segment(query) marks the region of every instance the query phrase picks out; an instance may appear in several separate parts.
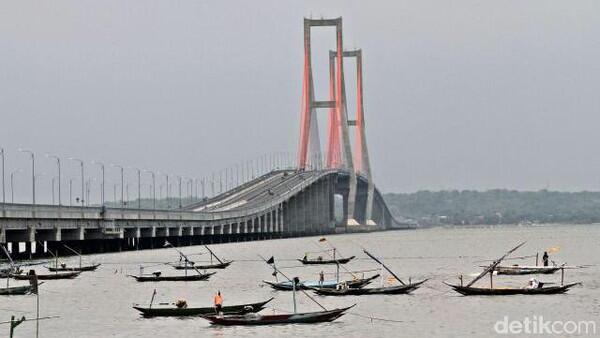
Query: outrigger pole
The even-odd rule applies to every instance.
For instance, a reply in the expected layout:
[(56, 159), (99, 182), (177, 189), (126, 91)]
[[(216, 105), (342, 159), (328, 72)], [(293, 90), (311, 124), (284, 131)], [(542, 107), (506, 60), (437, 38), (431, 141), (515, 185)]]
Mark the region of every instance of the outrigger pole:
[(79, 256), (79, 267), (81, 270), (82, 266), (82, 255), (80, 253), (66, 245), (67, 244), (63, 244), (64, 247), (74, 253)]
[(219, 263), (223, 264), (223, 261), (220, 260), (218, 256), (215, 255), (211, 249), (210, 251), (210, 248), (206, 245), (204, 245), (206, 249), (210, 252), (211, 256), (211, 258), (214, 257), (219, 261)]
[(479, 275), (466, 285), (466, 287), (470, 287), (472, 285), (488, 273), (493, 273), (494, 269), (500, 264), (502, 260), (515, 251), (525, 244), (527, 242), (523, 242), (518, 245), (509, 251), (501, 257), (495, 261), (481, 273)]
[[(296, 281), (291, 279), (278, 269), (276, 268), (274, 263), (273, 262), (272, 266), (275, 270), (277, 272), (283, 276), (290, 282), (292, 283), (294, 294), (296, 289), (295, 287), (296, 285)], [(311, 300), (321, 307), (324, 311), (328, 311), (327, 309), (303, 290), (299, 289), (301, 291)], [(269, 265), (270, 265), (266, 259), (261, 255), (258, 256)], [(294, 311), (296, 307), (295, 300), (295, 294), (294, 296)]]
[[(186, 255), (175, 247), (169, 242), (166, 239), (165, 242), (164, 247), (170, 247), (177, 251), (184, 259), (187, 268), (188, 261), (189, 263), (190, 261)], [(193, 265), (190, 266), (200, 275), (204, 275)], [(184, 269), (186, 274), (187, 277), (187, 269)]]
[(373, 255), (363, 248), (363, 252), (367, 255), (372, 259), (379, 263), (382, 267), (386, 270), (403, 285), (406, 285), (400, 278), (383, 263)]

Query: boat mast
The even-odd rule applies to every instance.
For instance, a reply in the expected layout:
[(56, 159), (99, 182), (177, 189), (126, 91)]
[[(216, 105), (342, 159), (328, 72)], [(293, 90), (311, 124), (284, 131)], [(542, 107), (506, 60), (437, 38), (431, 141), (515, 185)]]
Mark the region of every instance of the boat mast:
[(501, 257), (495, 261), (481, 273), (479, 275), (466, 285), (466, 287), (470, 287), (472, 285), (484, 276), (489, 272), (493, 272), (496, 267), (500, 264), (502, 260), (522, 246), (527, 242), (523, 242), (509, 251)]

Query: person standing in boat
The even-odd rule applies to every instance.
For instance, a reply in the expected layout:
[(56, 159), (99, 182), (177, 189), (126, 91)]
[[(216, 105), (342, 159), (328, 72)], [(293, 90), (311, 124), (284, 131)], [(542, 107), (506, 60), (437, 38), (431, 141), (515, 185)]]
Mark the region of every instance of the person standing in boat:
[(215, 296), (214, 297), (214, 304), (217, 315), (220, 315), (222, 312), (222, 308), (223, 298), (219, 290)]
[(324, 282), (324, 273), (322, 269), (319, 274), (319, 286), (322, 287)]
[(549, 265), (549, 256), (547, 252), (545, 251), (542, 258), (543, 263), (543, 267), (544, 265), (545, 267)]

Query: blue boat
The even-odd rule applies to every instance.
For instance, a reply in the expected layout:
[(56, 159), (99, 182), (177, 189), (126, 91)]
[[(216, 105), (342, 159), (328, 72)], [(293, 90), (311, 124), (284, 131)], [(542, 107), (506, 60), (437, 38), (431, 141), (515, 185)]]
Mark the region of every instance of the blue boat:
[[(302, 281), (296, 285), (298, 289), (303, 289), (305, 290), (315, 288), (324, 288), (335, 289), (338, 284), (342, 283), (346, 283), (349, 288), (360, 288), (365, 286), (372, 282), (372, 281), (380, 276), (377, 274), (368, 278), (362, 278), (350, 280), (343, 281), (333, 280), (326, 280), (322, 282), (311, 280), (306, 281)], [(289, 281), (276, 282), (268, 281), (262, 281), (268, 285), (277, 290), (288, 291), (292, 291), (292, 283)]]

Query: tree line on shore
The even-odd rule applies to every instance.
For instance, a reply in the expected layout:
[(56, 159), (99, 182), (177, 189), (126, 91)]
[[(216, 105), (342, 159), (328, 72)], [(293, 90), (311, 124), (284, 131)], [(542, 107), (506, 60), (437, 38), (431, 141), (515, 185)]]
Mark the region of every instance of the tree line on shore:
[(415, 223), (426, 225), (449, 224), (453, 225), (484, 224), (554, 223), (595, 223), (600, 222), (600, 192), (583, 191), (579, 192), (563, 192), (543, 190), (537, 191), (520, 191), (499, 189), (485, 191), (459, 190), (435, 191), (421, 191), (413, 193), (388, 193), (384, 197), (392, 213), (396, 216)]

